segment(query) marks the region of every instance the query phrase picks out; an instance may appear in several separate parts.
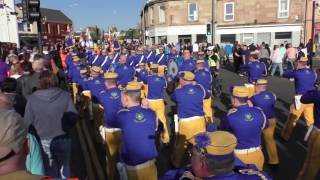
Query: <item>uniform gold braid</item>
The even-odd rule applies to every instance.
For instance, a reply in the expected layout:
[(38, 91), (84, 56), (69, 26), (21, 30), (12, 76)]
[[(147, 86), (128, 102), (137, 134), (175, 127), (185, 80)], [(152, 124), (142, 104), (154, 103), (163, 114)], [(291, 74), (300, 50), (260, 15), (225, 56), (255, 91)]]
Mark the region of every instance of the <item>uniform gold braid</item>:
[(243, 169), (238, 171), (240, 172), (238, 173), (249, 175), (256, 175), (260, 177), (261, 179), (262, 180), (268, 180), (268, 179), (264, 174), (259, 171), (258, 171), (251, 169)]

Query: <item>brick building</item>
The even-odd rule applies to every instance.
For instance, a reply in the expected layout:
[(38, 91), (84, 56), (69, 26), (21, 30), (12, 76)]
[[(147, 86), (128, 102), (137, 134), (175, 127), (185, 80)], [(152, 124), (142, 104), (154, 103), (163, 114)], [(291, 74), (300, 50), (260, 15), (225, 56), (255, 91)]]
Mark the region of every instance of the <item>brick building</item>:
[(42, 30), (43, 44), (49, 45), (49, 44), (58, 42), (64, 40), (67, 32), (67, 29), (72, 30), (72, 23), (71, 19), (67, 17), (64, 13), (59, 10), (49, 9), (45, 8), (41, 8), (40, 10), (43, 21), (42, 22)]

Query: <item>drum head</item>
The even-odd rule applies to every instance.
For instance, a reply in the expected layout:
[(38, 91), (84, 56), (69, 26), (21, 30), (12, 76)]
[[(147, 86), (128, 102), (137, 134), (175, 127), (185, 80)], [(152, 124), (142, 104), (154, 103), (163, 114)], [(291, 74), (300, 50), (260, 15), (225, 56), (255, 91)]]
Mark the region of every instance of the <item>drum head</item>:
[(178, 66), (174, 59), (171, 59), (168, 64), (167, 73), (167, 75), (171, 78), (173, 78), (177, 76), (178, 74), (178, 70), (179, 72)]

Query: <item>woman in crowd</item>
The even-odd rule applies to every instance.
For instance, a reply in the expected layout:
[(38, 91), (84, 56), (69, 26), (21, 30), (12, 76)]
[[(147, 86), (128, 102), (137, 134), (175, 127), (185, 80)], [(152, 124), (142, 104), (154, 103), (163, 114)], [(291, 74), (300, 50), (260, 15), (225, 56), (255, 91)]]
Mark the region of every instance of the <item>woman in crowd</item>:
[(74, 106), (73, 102), (69, 93), (64, 91), (58, 87), (58, 80), (55, 74), (54, 74), (49, 71), (44, 71), (40, 74), (38, 90), (33, 93), (28, 99), (24, 120), (28, 125), (32, 125), (35, 129), (39, 137), (43, 151), (44, 165), (46, 174), (55, 178), (65, 178), (70, 177), (70, 169), (69, 165), (70, 155), (70, 148), (71, 142), (68, 134), (75, 123), (77, 118), (77, 112)]
[(275, 45), (273, 50), (271, 58), (272, 62), (272, 67), (271, 76), (275, 76), (274, 75), (276, 71), (278, 67), (279, 68), (280, 74), (281, 77), (283, 73), (283, 66), (282, 68), (283, 58), (284, 54), (281, 54), (280, 50), (278, 45)]

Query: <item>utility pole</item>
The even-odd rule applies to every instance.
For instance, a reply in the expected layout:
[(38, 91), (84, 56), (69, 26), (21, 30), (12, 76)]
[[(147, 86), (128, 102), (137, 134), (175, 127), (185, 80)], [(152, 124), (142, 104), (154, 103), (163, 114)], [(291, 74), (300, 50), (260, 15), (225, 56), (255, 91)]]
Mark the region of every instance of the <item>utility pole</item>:
[(216, 44), (215, 43), (216, 27), (215, 25), (216, 21), (216, 13), (215, 9), (216, 5), (216, 0), (212, 0), (212, 29), (211, 27), (212, 31), (211, 35), (212, 37), (211, 36), (212, 40), (212, 45)]
[(311, 52), (311, 58), (310, 65), (312, 69), (313, 65), (313, 61), (312, 58), (314, 57), (315, 53), (314, 54), (315, 48), (314, 50), (315, 40), (315, 35), (314, 31), (315, 27), (315, 14), (316, 4), (315, 0), (313, 0), (312, 9), (312, 22), (311, 37), (312, 41)]

